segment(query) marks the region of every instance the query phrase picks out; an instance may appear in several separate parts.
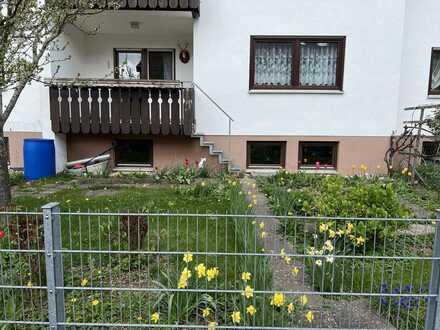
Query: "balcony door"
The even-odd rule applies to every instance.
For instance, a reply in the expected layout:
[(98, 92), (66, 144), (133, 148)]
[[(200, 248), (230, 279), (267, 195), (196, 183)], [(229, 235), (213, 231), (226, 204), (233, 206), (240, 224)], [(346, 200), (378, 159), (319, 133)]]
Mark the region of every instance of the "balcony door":
[(115, 79), (134, 80), (138, 79), (155, 80), (175, 80), (175, 51), (172, 49), (114, 49), (115, 73)]

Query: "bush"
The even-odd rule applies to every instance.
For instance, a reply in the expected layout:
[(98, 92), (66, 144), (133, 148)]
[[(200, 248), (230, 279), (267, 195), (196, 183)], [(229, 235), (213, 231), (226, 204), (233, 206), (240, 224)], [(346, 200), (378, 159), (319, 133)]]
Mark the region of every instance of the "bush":
[(440, 165), (436, 164), (425, 164), (417, 167), (417, 172), (421, 177), (426, 185), (440, 193)]

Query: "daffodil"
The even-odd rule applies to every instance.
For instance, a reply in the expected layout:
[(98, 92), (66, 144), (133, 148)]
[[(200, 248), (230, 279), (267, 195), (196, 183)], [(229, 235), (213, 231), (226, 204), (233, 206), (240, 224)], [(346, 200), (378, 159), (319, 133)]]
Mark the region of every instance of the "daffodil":
[(210, 311), (211, 312), (209, 308), (206, 308), (202, 310), (202, 315), (205, 319), (206, 318), (210, 315)]
[(365, 242), (365, 238), (361, 236), (360, 236), (356, 238), (356, 242), (358, 246), (359, 244), (359, 246), (364, 244)]
[(213, 321), (211, 322), (209, 322), (208, 325), (208, 330), (215, 330), (218, 324), (216, 323), (218, 322)]
[(291, 271), (293, 276), (297, 276), (300, 270), (298, 267), (293, 267)]
[(312, 311), (308, 311), (305, 316), (308, 322), (309, 320), (310, 324), (314, 319), (314, 316)]
[(261, 238), (264, 239), (267, 235), (267, 233), (263, 231), (263, 232), (260, 233)]
[(241, 315), (240, 311), (234, 311), (231, 315), (232, 322), (235, 324), (239, 324), (241, 321)]
[(315, 264), (319, 267), (323, 266), (322, 265), (322, 260), (319, 260), (319, 259), (315, 261)]
[(97, 299), (93, 299), (95, 300), (92, 300), (91, 304), (93, 305), (91, 306), (96, 306), (101, 302)]
[(256, 313), (256, 309), (253, 305), (249, 305), (246, 309), (247, 313), (251, 316), (252, 316)]
[(327, 255), (326, 260), (328, 263), (333, 263), (334, 261), (334, 257), (332, 256), (328, 256)]
[(354, 225), (352, 223), (348, 223), (346, 226), (346, 229), (347, 233), (352, 233), (350, 232), (354, 229)]
[(321, 233), (326, 232), (329, 228), (327, 224), (323, 223), (321, 223), (319, 227), (320, 234)]
[(287, 254), (285, 254), (285, 250), (283, 247), (280, 251), (280, 256), (283, 257)]
[(183, 289), (187, 287), (188, 285), (188, 281), (192, 276), (192, 274), (190, 270), (186, 267), (185, 267), (182, 272), (179, 279), (178, 286), (179, 289)]
[(324, 243), (324, 250), (331, 252), (334, 250), (334, 245), (333, 247), (332, 241), (328, 240)]
[(74, 297), (69, 300), (73, 303), (76, 303), (77, 302), (77, 298)]
[(32, 280), (31, 282), (30, 280), (27, 284), (27, 288), (28, 286), (29, 288), (33, 286)]
[(88, 279), (87, 278), (83, 278), (80, 283), (82, 287), (85, 287), (88, 283)]
[(253, 291), (254, 291), (249, 285), (247, 286), (246, 286), (242, 294), (244, 296), (248, 299), (252, 298), (253, 296)]
[(207, 277), (208, 281), (210, 281), (215, 278), (219, 275), (219, 269), (216, 267), (214, 267), (207, 270)]
[(137, 319), (138, 321), (142, 321), (143, 320), (142, 316), (138, 316)]
[(205, 277), (206, 275), (206, 266), (202, 263), (200, 264), (195, 267), (195, 271), (197, 272), (197, 275), (199, 279)]
[(303, 306), (307, 305), (308, 301), (308, 299), (306, 295), (304, 295), (300, 297), (300, 302)]
[(184, 254), (183, 261), (186, 263), (190, 263), (193, 259), (193, 255), (189, 253), (185, 253), (187, 254)]
[(292, 314), (294, 310), (294, 306), (293, 303), (289, 303), (287, 306), (287, 310), (288, 314)]
[(251, 276), (252, 276), (250, 272), (243, 272), (241, 276), (241, 278), (243, 281), (247, 281), (251, 280)]
[(263, 223), (262, 221), (259, 225), (260, 229), (264, 229), (265, 225), (264, 221)]
[(329, 228), (328, 234), (330, 239), (332, 239), (336, 236), (336, 232), (334, 230), (330, 229)]
[(290, 263), (291, 265), (291, 257), (285, 256), (284, 259), (285, 263), (289, 265)]
[(152, 314), (150, 320), (151, 318), (151, 321), (157, 324), (159, 322), (160, 318), (160, 314), (157, 312), (156, 312)]
[(269, 303), (273, 306), (279, 307), (283, 306), (285, 301), (284, 294), (282, 293), (275, 293), (271, 300), (271, 303)]

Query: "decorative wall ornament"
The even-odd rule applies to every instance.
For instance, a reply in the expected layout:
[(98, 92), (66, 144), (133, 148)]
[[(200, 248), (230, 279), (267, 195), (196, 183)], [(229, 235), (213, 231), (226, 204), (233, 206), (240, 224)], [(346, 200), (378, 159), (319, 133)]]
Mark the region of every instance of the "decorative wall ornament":
[(179, 43), (178, 45), (180, 49), (180, 51), (179, 58), (182, 63), (186, 64), (190, 61), (191, 57), (189, 52), (188, 49), (189, 43), (187, 42), (183, 48)]

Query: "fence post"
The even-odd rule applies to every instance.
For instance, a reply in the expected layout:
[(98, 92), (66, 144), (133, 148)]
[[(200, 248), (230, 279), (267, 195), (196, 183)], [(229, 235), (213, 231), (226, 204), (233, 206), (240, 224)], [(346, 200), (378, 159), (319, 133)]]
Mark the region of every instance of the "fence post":
[[(427, 306), (426, 320), (425, 325), (425, 330), (433, 330), (440, 329), (440, 260), (433, 260), (432, 265), (432, 269), (429, 288), (429, 294), (434, 294), (438, 296), (435, 298), (429, 298)], [(435, 237), (434, 242), (433, 257), (440, 258), (440, 210), (437, 210), (437, 219)]]
[(45, 252), (47, 286), (48, 294), (48, 314), (50, 326), (50, 329), (65, 329), (65, 327), (58, 324), (65, 321), (64, 290), (56, 290), (57, 287), (64, 286), (63, 269), (62, 253), (53, 251), (61, 250), (61, 237), (60, 208), (58, 203), (49, 203), (42, 207), (43, 212), (44, 224)]

